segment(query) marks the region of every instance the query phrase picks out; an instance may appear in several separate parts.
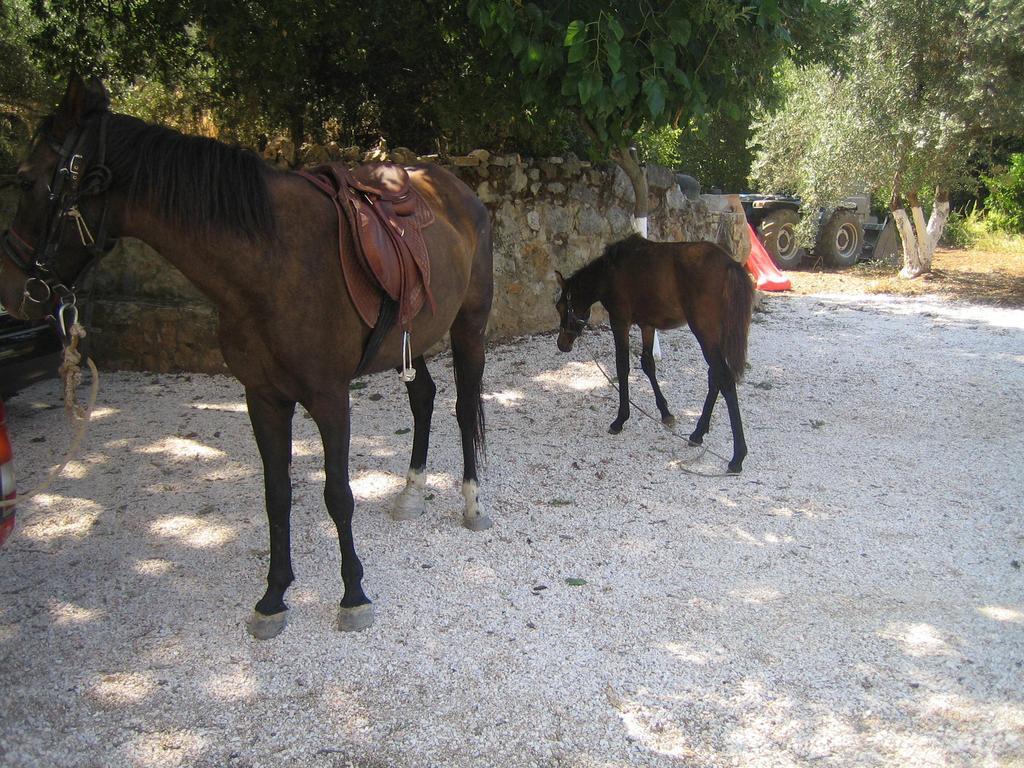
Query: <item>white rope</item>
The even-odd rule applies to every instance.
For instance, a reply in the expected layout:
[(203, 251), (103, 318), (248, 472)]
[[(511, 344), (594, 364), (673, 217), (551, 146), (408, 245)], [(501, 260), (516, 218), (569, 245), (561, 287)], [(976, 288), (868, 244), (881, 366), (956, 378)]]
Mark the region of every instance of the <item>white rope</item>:
[[(639, 405), (630, 397), (629, 402), (632, 407), (648, 418), (661, 426), (673, 436), (679, 439), (686, 439), (689, 447), (698, 447), (678, 433), (673, 428), (666, 425)], [(729, 459), (709, 449), (701, 443), (699, 453), (691, 459), (675, 459), (680, 464), (690, 464), (699, 460), (706, 452), (728, 463)], [(688, 474), (707, 478), (734, 477), (738, 474), (729, 472), (712, 474), (695, 471), (679, 465), (679, 469)], [(587, 352), (591, 355), (592, 359), (611, 386), (619, 393), (619, 388), (614, 380), (606, 371), (592, 351), (587, 347)], [(586, 346), (581, 335), (578, 339), (582, 345)]]
[(91, 376), (91, 383), (88, 404), (84, 408), (76, 403), (77, 386), (81, 381), (81, 354), (77, 350), (79, 340), (86, 335), (83, 326), (74, 322), (69, 331), (70, 342), (64, 349), (64, 360), (59, 370), (64, 383), (65, 409), (70, 423), (74, 425), (74, 432), (64, 459), (61, 464), (50, 471), (44, 481), (27, 493), (6, 501), (0, 501), (0, 509), (6, 508), (31, 498), (45, 491), (57, 478), (76, 456), (86, 434), (91, 415), (98, 397), (99, 385), (99, 376), (97, 368), (90, 357), (86, 360)]

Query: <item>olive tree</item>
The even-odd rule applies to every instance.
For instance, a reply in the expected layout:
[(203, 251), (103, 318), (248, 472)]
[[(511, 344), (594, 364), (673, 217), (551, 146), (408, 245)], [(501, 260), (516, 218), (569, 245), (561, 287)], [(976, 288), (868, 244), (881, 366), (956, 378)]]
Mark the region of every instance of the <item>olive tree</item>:
[[(840, 68), (810, 67), (781, 72), (789, 95), (782, 108), (756, 122), (753, 141), (759, 147), (752, 174), (762, 188), (797, 192), (812, 210), (832, 203), (858, 186), (888, 193), (890, 210), (903, 243), (903, 277), (915, 277), (931, 270), (932, 257), (948, 216), (950, 191), (965, 184), (973, 161), (998, 137), (1018, 130), (1024, 115), (1024, 54), (1018, 43), (1024, 33), (1024, 6), (1013, 0), (864, 0)], [(932, 201), (930, 218), (926, 219), (922, 199)]]

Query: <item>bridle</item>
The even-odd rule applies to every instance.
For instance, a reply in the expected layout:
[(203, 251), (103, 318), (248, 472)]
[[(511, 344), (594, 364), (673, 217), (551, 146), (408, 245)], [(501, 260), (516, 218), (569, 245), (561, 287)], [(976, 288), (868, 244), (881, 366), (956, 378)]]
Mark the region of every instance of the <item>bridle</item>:
[(574, 340), (580, 337), (585, 329), (589, 327), (587, 320), (582, 319), (574, 312), (570, 293), (565, 290), (564, 297), (566, 305), (566, 311), (564, 320), (560, 324), (560, 331), (569, 336)]
[[(40, 306), (47, 305), (55, 296), (57, 309), (49, 317), (55, 320), (62, 338), (66, 338), (68, 329), (78, 320), (74, 282), (112, 248), (115, 241), (108, 237), (109, 198), (106, 194), (112, 183), (112, 174), (106, 163), (107, 126), (112, 113), (105, 111), (70, 130), (62, 143), (49, 136), (43, 139), (59, 155), (49, 186), (48, 206), (43, 231), (43, 240), (34, 245), (12, 226), (1, 234), (0, 241), (3, 255), (27, 275), (22, 294), (21, 311), (24, 315), (29, 304)], [(90, 257), (71, 279), (67, 280), (56, 272), (56, 262), (68, 221), (73, 221), (82, 245)], [(94, 236), (79, 209), (82, 198), (103, 196), (102, 212)], [(82, 149), (91, 126), (98, 122), (97, 155), (83, 174), (86, 162)]]

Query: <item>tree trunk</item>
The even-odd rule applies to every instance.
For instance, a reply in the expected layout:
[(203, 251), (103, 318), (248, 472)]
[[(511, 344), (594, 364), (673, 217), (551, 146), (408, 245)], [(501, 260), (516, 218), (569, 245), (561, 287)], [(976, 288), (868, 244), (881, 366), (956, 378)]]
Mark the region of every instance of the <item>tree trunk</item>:
[(635, 197), (634, 207), (631, 221), (633, 230), (646, 238), (648, 234), (649, 192), (645, 170), (639, 163), (630, 147), (624, 146), (613, 150), (611, 157), (626, 174), (633, 186)]
[[(611, 155), (613, 159), (626, 174), (632, 183), (634, 191), (635, 200), (631, 223), (633, 230), (644, 238), (648, 236), (649, 190), (645, 169), (639, 163), (632, 149), (626, 145), (613, 151)], [(662, 361), (662, 355), (659, 334), (655, 328), (652, 355), (656, 361)]]
[(291, 139), (295, 153), (292, 162), (293, 166), (297, 166), (300, 162), (301, 155), (301, 148), (305, 138), (304, 118), (302, 114), (293, 114), (291, 121), (290, 129)]
[[(935, 200), (932, 212), (927, 228), (929, 247), (929, 253), (933, 255), (943, 232), (950, 212), (949, 191), (937, 186), (935, 192)], [(931, 264), (931, 255), (929, 261), (929, 269)]]
[(949, 206), (948, 191), (937, 186), (931, 218), (926, 224), (921, 204), (916, 193), (908, 193), (907, 198), (910, 208), (909, 216), (898, 195), (894, 193), (890, 207), (903, 244), (904, 265), (900, 273), (901, 277), (912, 279), (931, 271), (933, 256), (949, 214)]

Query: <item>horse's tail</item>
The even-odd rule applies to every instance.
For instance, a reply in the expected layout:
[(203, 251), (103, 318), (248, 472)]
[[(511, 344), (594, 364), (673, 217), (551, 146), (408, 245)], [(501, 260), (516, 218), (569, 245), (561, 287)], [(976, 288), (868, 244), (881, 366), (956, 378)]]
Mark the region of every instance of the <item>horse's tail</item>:
[(723, 308), (721, 320), (722, 337), (721, 346), (723, 357), (735, 381), (740, 381), (744, 373), (746, 361), (749, 331), (753, 307), (754, 289), (751, 281), (744, 267), (729, 257), (723, 291)]
[(481, 459), (485, 458), (486, 452), (485, 425), (485, 417), (482, 393), (482, 381), (481, 377), (467, 376), (460, 372), (460, 367), (457, 363), (453, 366), (455, 377), (455, 382), (459, 399), (465, 397), (468, 404), (465, 413), (471, 418), (471, 427), (470, 432), (474, 454)]
[(474, 457), (486, 459), (485, 418), (482, 391), (482, 380), (486, 356), (485, 333), (493, 297), (493, 251), (490, 219), (486, 208), (473, 197), (477, 212), (477, 237), (471, 270), (470, 285), (463, 305), (450, 329), (454, 373), (457, 396), (456, 408), (464, 442), (470, 438)]

